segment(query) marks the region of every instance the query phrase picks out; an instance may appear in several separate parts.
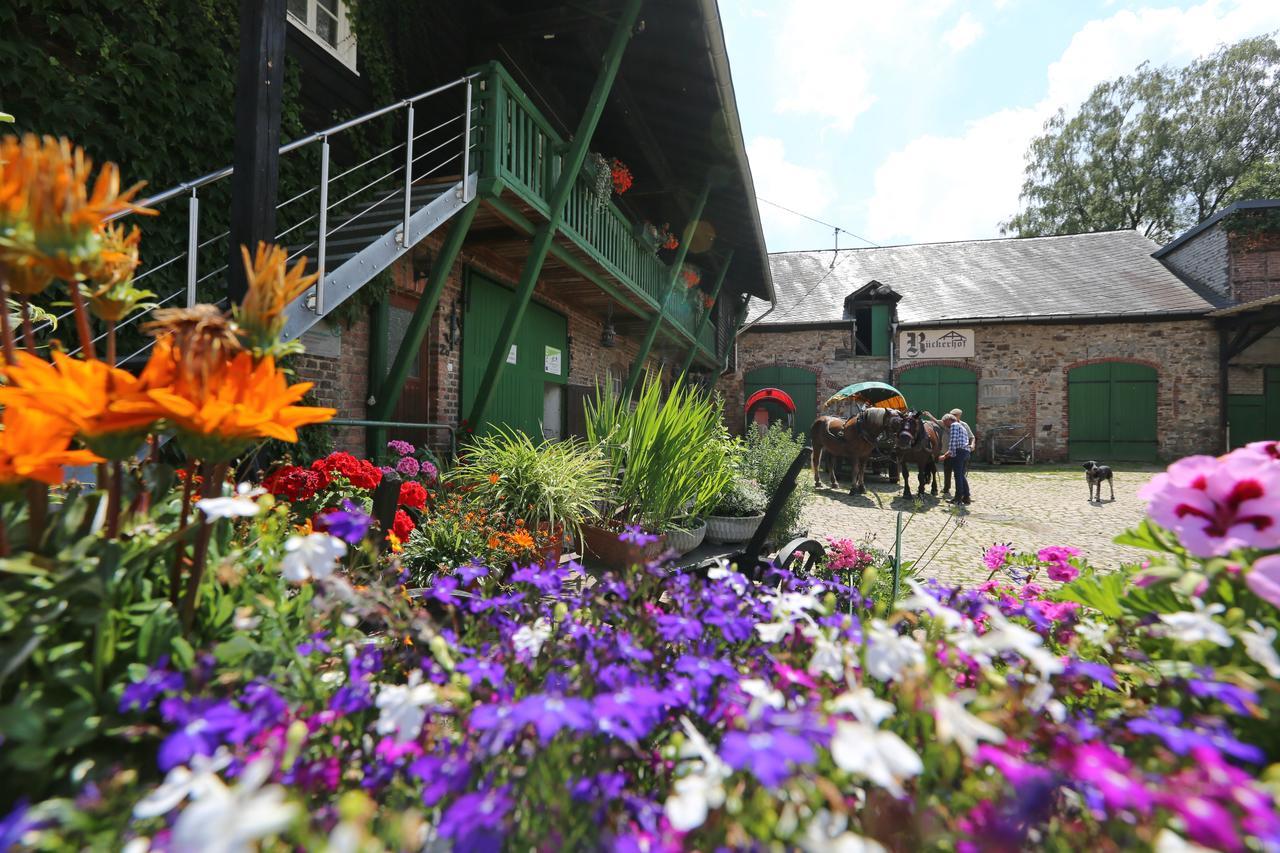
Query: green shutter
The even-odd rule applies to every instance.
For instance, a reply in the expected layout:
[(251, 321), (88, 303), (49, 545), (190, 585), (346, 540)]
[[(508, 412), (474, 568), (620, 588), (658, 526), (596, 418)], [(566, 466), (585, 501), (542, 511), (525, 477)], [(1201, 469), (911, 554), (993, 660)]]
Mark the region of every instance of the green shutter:
[(1069, 434), (1069, 455), (1073, 460), (1096, 459), (1102, 461), (1154, 461), (1158, 455), (1156, 407), (1158, 376), (1152, 367), (1124, 362), (1104, 362), (1071, 369), (1068, 376)]
[(783, 366), (767, 366), (747, 372), (744, 378), (744, 401), (757, 391), (767, 388), (776, 388), (790, 395), (796, 406), (796, 412), (793, 421), (793, 431), (798, 434), (806, 434), (816, 418), (817, 407), (816, 374), (805, 369)]
[(871, 356), (887, 357), (889, 352), (889, 334), (890, 330), (889, 305), (872, 305), (871, 312), (872, 333), (871, 340)]

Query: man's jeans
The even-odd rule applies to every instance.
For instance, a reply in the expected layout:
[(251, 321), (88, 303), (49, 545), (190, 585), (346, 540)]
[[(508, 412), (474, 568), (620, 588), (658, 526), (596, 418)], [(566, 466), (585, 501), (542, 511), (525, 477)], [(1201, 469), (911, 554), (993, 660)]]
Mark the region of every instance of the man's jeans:
[(957, 500), (970, 499), (970, 490), (967, 475), (967, 469), (971, 453), (968, 449), (956, 450), (952, 459), (956, 485), (955, 496)]
[(952, 457), (948, 457), (943, 461), (944, 483), (944, 491), (950, 491), (952, 483), (954, 464)]

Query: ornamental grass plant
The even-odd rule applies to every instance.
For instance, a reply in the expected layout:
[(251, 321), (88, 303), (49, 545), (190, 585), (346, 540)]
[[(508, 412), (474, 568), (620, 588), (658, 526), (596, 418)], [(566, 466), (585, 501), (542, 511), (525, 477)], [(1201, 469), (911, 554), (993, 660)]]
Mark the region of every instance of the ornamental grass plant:
[(669, 529), (681, 516), (702, 517), (713, 507), (733, 476), (731, 452), (723, 426), (721, 402), (678, 380), (664, 397), (661, 381), (648, 375), (633, 402), (618, 394), (611, 384), (598, 385), (595, 398), (587, 400), (586, 425), (588, 441), (604, 455), (612, 488), (606, 496), (604, 519), (616, 525), (637, 524), (654, 533)]

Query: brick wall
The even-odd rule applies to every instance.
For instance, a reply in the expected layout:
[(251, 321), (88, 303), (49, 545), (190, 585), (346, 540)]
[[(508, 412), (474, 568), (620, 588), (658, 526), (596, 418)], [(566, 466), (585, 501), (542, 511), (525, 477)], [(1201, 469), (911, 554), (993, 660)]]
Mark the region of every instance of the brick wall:
[[(1067, 376), (1070, 368), (1105, 360), (1124, 360), (1148, 365), (1158, 370), (1157, 409), (1160, 455), (1170, 459), (1195, 453), (1219, 451), (1218, 335), (1207, 320), (1178, 322), (1077, 325), (1005, 324), (976, 328), (976, 358), (956, 361), (915, 362), (897, 367), (895, 379), (903, 367), (941, 363), (974, 369), (980, 387), (976, 418), (980, 434), (983, 426), (1018, 425), (1035, 432), (1037, 460), (1066, 459), (1069, 425)], [(889, 364), (883, 359), (837, 357), (847, 352), (847, 333), (838, 331), (803, 331), (777, 332), (755, 329), (740, 338), (737, 370), (720, 381), (731, 429), (742, 430), (743, 379), (747, 371), (772, 364), (803, 366), (818, 373), (818, 403), (847, 383), (886, 379)]]
[(1162, 261), (1175, 272), (1188, 279), (1211, 289), (1221, 297), (1231, 298), (1231, 285), (1229, 267), (1228, 237), (1223, 225), (1219, 223), (1206, 230), (1165, 256)]
[[(461, 316), (461, 299), (465, 269), (470, 267), (497, 281), (514, 286), (521, 268), (480, 247), (464, 247), (447, 281), (429, 328), (424, 346), (430, 348), (426, 384), (428, 422), (458, 425), (460, 420), (462, 335), (452, 348), (448, 343), (448, 316), (456, 301)], [(341, 353), (334, 358), (310, 353), (294, 359), (300, 378), (317, 383), (315, 392), (320, 404), (337, 407), (342, 418), (368, 418), (368, 389), (369, 325), (366, 318), (339, 330)], [(571, 343), (569, 357), (569, 384), (591, 387), (609, 375), (625, 378), (638, 351), (639, 340), (619, 334), (613, 349), (600, 346), (603, 320), (576, 309), (556, 297), (554, 287), (540, 282), (535, 289), (534, 300), (566, 316)], [(434, 234), (392, 266), (395, 291), (408, 295), (422, 295), (429, 262), (438, 250), (442, 237)], [(334, 443), (341, 449), (363, 452), (365, 437), (361, 427), (337, 430)], [(662, 370), (664, 363), (677, 362), (688, 351), (681, 349), (661, 350), (656, 343), (647, 364), (651, 371)], [(444, 445), (443, 435), (435, 435), (431, 442)], [(388, 364), (396, 354), (388, 353)]]
[(1272, 232), (1252, 235), (1230, 234), (1230, 281), (1233, 299), (1240, 302), (1246, 302), (1280, 294), (1280, 232)]

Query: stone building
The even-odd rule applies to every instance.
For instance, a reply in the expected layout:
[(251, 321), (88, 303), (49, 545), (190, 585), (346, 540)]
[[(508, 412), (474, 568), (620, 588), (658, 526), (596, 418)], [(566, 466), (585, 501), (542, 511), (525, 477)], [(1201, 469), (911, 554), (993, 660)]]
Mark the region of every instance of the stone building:
[(1275, 330), (1280, 309), (1280, 202), (1247, 202), (1232, 206), (1162, 248), (1132, 230), (1055, 237), (983, 240), (842, 250), (774, 253), (770, 256), (778, 302), (775, 308), (754, 301), (730, 370), (719, 381), (733, 428), (744, 428), (744, 400), (765, 387), (778, 387), (794, 399), (796, 427), (807, 427), (816, 414), (848, 414), (847, 408), (823, 409), (822, 402), (845, 385), (876, 379), (902, 389), (910, 405), (937, 413), (959, 406), (979, 435), (979, 458), (1010, 448), (1032, 451), (1037, 460), (1096, 458), (1112, 461), (1149, 461), (1222, 450), (1230, 433), (1232, 445), (1264, 436), (1280, 437), (1280, 344)]

